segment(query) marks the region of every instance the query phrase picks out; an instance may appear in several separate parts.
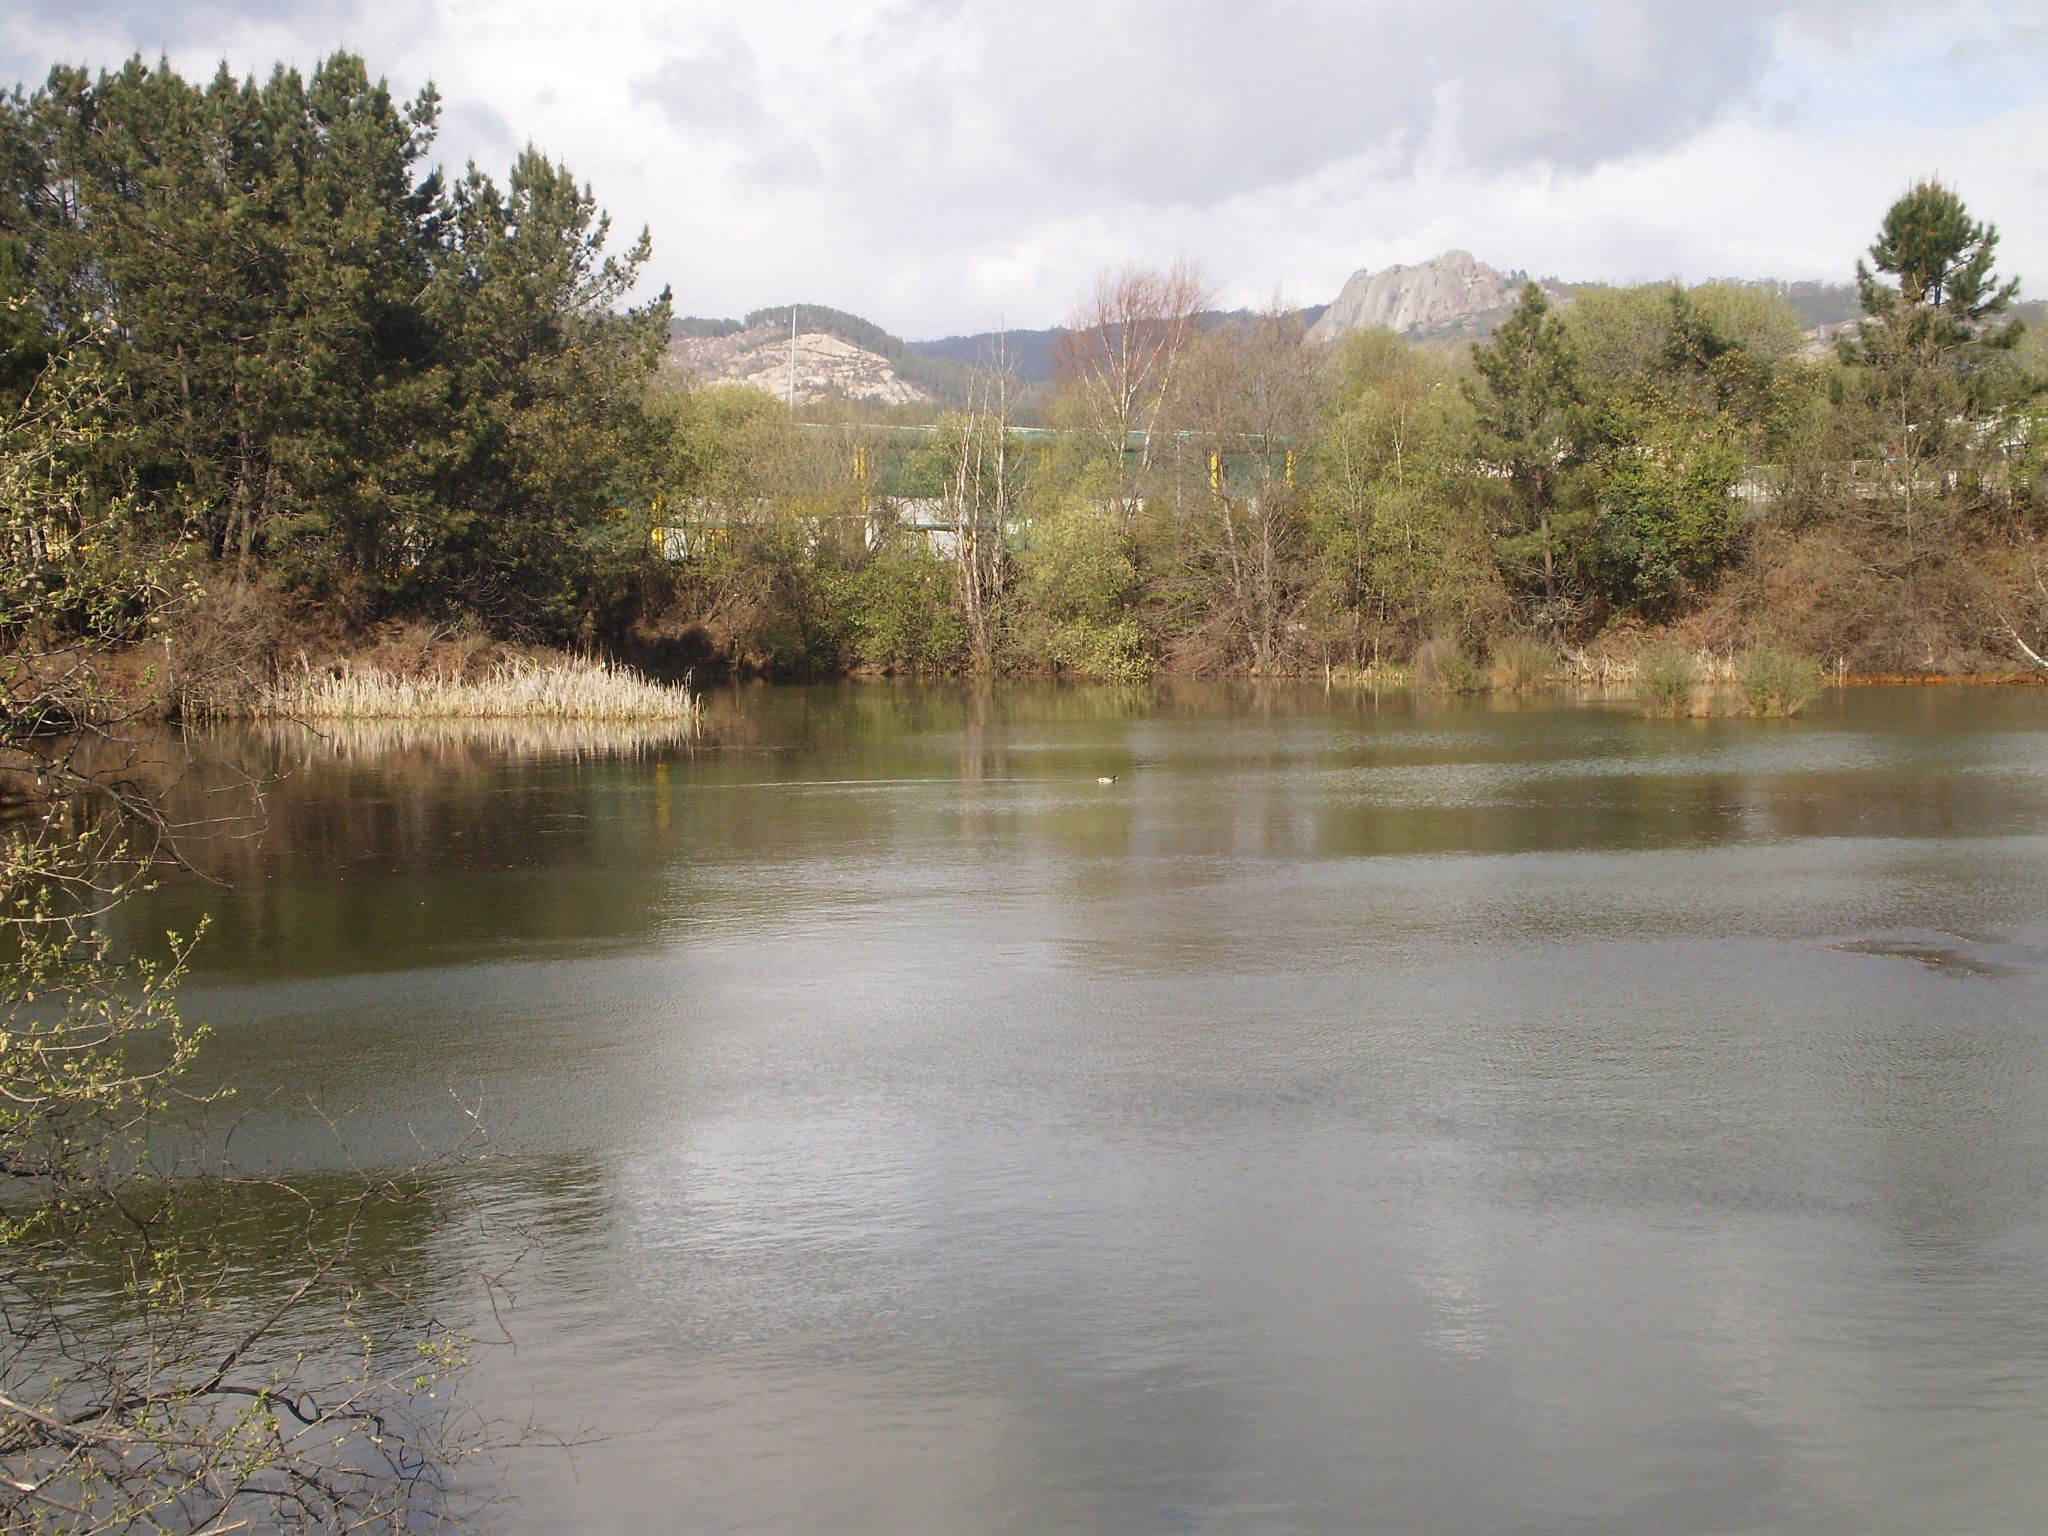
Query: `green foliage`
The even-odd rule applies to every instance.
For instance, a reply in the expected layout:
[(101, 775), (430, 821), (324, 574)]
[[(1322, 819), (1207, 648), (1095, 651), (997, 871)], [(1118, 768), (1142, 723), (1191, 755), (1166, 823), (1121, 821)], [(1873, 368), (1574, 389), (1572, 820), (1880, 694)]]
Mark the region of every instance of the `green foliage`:
[(744, 322), (739, 320), (692, 316), (677, 316), (670, 323), (670, 337), (680, 339), (716, 339), (736, 334), (746, 328)]
[(1741, 509), (1732, 492), (1744, 468), (1744, 454), (1716, 417), (1659, 416), (1651, 408), (1612, 412), (1607, 420), (1609, 440), (1597, 457), (1591, 488), (1598, 510), (1586, 555), (1598, 594), (1613, 605), (1658, 614), (1724, 566), (1738, 549), (1742, 531)]
[(966, 634), (951, 599), (951, 568), (930, 551), (920, 537), (886, 541), (862, 567), (843, 578), (843, 588), (856, 661), (866, 668), (898, 674), (941, 674), (959, 660)]
[(1328, 370), (1331, 396), (1311, 457), (1311, 534), (1318, 552), (1313, 605), (1321, 622), (1348, 640), (1353, 664), (1363, 664), (1383, 643), (1404, 651), (1415, 636), (1439, 631), (1482, 634), (1504, 619), (1506, 603), (1488, 534), (1485, 497), (1469, 471), (1474, 430), (1471, 409), (1452, 368), (1439, 359), (1408, 347), (1387, 331), (1356, 332), (1339, 342)]
[(1868, 263), (1858, 262), (1857, 279), (1860, 302), (1875, 324), (1864, 328), (1866, 344), (1886, 332), (1892, 345), (1945, 350), (1976, 343), (2004, 348), (2018, 338), (2014, 324), (1993, 328), (1989, 322), (2007, 310), (2020, 289), (2017, 280), (2000, 281), (1993, 272), (1999, 236), (1994, 226), (1972, 219), (1958, 194), (1937, 180), (1923, 180), (1898, 199), (1886, 213)]
[(134, 864), (123, 849), (88, 834), (73, 841), (56, 828), (37, 838), (15, 831), (0, 862), (0, 933), (6, 942), (11, 985), (0, 998), (0, 1178), (36, 1178), (57, 1202), (0, 1218), (0, 1246), (31, 1240), (61, 1214), (61, 1203), (79, 1189), (103, 1178), (133, 1174), (142, 1154), (126, 1134), (162, 1111), (173, 1096), (205, 1032), (181, 1020), (173, 1002), (190, 944), (173, 940), (170, 963), (120, 959), (91, 919), (94, 911), (135, 886)]
[(1072, 497), (1055, 504), (1033, 524), (1030, 540), (1020, 555), (1020, 641), (1028, 657), (1076, 674), (1116, 681), (1138, 681), (1153, 669), (1131, 609), (1142, 588), (1141, 574), (1119, 520), (1097, 502)]
[(1461, 643), (1449, 637), (1439, 637), (1426, 642), (1417, 649), (1411, 661), (1411, 667), (1416, 685), (1428, 691), (1449, 694), (1479, 693), (1486, 685), (1485, 675)]
[(1634, 689), (1651, 713), (1676, 716), (1691, 712), (1695, 693), (1701, 681), (1698, 663), (1691, 650), (1676, 644), (1663, 644), (1650, 648), (1638, 659)]
[(692, 660), (721, 661), (741, 671), (780, 676), (814, 676), (841, 670), (853, 659), (850, 636), (848, 562), (836, 544), (820, 541), (815, 523), (789, 516), (737, 522), (698, 530), (699, 551), (680, 564), (673, 601), (683, 620), (684, 635), (700, 637), (702, 649)]
[(1055, 624), (1043, 640), (1044, 657), (1061, 671), (1083, 677), (1121, 683), (1141, 682), (1153, 674), (1154, 662), (1144, 648), (1143, 639), (1136, 620), (1128, 617), (1109, 621), (1075, 619)]
[(462, 447), (461, 469), (416, 565), (414, 595), (454, 594), (463, 608), (518, 630), (544, 634), (573, 633), (578, 596), (576, 542), (614, 508), (646, 503), (662, 444), (645, 408), (646, 382), (657, 366), (667, 321), (667, 297), (634, 311), (620, 308), (650, 253), (646, 233), (620, 257), (604, 255), (609, 222), (567, 171), (528, 149), (516, 160), (504, 190), (473, 168), (453, 190), (447, 219), (456, 257), (430, 295), (432, 313), (459, 362), (450, 436)]
[[(92, 456), (105, 443), (108, 388), (90, 356), (75, 358), (54, 351), (45, 354), (34, 377), (0, 407), (0, 638), (34, 648), (135, 638), (182, 585), (173, 561), (151, 551), (137, 535), (128, 501), (95, 498), (85, 473)], [(23, 305), (19, 297), (6, 302), (9, 312)]]
[(1569, 332), (1537, 284), (1528, 283), (1515, 309), (1489, 342), (1472, 350), (1477, 380), (1466, 387), (1477, 418), (1480, 457), (1500, 467), (1510, 486), (1508, 528), (1524, 540), (1529, 558), (1519, 560), (1509, 545), (1509, 569), (1541, 591), (1541, 620), (1553, 630), (1562, 626), (1569, 608), (1554, 525), (1560, 473), (1579, 459), (1583, 444), (1583, 386), (1580, 363)]
[(2017, 292), (2017, 281), (2001, 280), (1993, 270), (1998, 240), (1994, 227), (1972, 219), (1957, 194), (1936, 181), (1918, 183), (1888, 210), (1867, 262), (1858, 266), (1859, 290), (1869, 317), (1842, 350), (1846, 364), (1831, 393), (1833, 441), (1823, 450), (1862, 463), (1858, 493), (1869, 521), (1891, 547), (1882, 560), (1901, 586), (1896, 604), (1910, 613), (1927, 607), (1926, 582), (1943, 583), (1942, 566), (1989, 520), (2012, 526), (2037, 498), (2027, 460), (2043, 381), (2028, 370), (2017, 351), (2024, 332), (2018, 320), (2000, 322)]
[(1749, 713), (1766, 717), (1789, 717), (1799, 714), (1824, 691), (1821, 668), (1810, 656), (1772, 644), (1760, 644), (1745, 652), (1738, 662), (1737, 677)]
[(1569, 458), (1575, 443), (1576, 411), (1584, 399), (1580, 363), (1569, 332), (1537, 283), (1527, 283), (1514, 310), (1489, 342), (1472, 350), (1478, 381), (1466, 391), (1475, 410), (1484, 448), (1493, 448), (1512, 478), (1532, 497)]
[(220, 72), (204, 87), (137, 59), (97, 78), (60, 66), (41, 90), (0, 103), (0, 193), (14, 239), (0, 274), (39, 317), (42, 341), (71, 355), (88, 342), (107, 383), (107, 431), (80, 469), (104, 503), (127, 497), (145, 534), (374, 617), (389, 612), (472, 614), (502, 629), (566, 637), (579, 628), (581, 537), (609, 509), (643, 496), (654, 441), (640, 404), (667, 326), (667, 301), (619, 310), (647, 255), (645, 237), (617, 258), (604, 255), (606, 221), (564, 170), (527, 151), (503, 188), (473, 169), (451, 188), (425, 162), (439, 109), (432, 88), (402, 105), (350, 54), (335, 54), (306, 76), (280, 68), (262, 83)]
[(1688, 373), (1714, 378), (1716, 362), (1729, 357), (1782, 364), (1797, 355), (1804, 340), (1797, 312), (1767, 289), (1748, 284), (1710, 283), (1687, 289), (1668, 282), (1625, 287), (1590, 285), (1580, 288), (1563, 317), (1590, 385), (1597, 389), (1637, 390)]
[(1742, 285), (1714, 284), (1691, 290), (1664, 284), (1584, 290), (1568, 321), (1586, 359), (1585, 460), (1568, 485), (1579, 504), (1558, 525), (1578, 593), (1601, 611), (1630, 611), (1660, 618), (1697, 593), (1740, 555), (1747, 520), (1734, 492), (1746, 469), (1783, 449), (1797, 416), (1799, 330), (1789, 309), (1770, 293)]

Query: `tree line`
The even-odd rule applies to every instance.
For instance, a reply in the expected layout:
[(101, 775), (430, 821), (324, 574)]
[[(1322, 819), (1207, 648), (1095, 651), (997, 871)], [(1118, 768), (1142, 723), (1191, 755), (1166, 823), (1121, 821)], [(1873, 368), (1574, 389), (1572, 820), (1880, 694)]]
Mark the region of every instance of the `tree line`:
[(1029, 432), (1001, 356), (985, 358), (968, 403), (910, 441), (849, 406), (794, 415), (765, 393), (695, 383), (662, 365), (669, 301), (630, 302), (651, 254), (645, 233), (613, 252), (608, 219), (567, 169), (528, 149), (503, 179), (433, 166), (434, 90), (400, 102), (352, 54), (312, 70), (196, 83), (138, 59), (97, 77), (67, 66), (0, 104), (0, 374), (11, 482), (5, 548), (10, 586), (37, 589), (39, 622), (120, 641), (169, 625), (194, 653), (261, 633), (273, 649), (408, 622), (615, 651), (644, 661), (772, 673), (1026, 671), (1132, 678), (1157, 668), (1278, 674), (1383, 667), (1434, 641), (1475, 654), (1514, 639), (1577, 655), (1669, 631), (1705, 648), (1772, 639), (1865, 671), (1970, 670), (2023, 660), (2047, 645), (2048, 591), (2035, 572), (2042, 498), (2041, 353), (2010, 314), (2018, 287), (1996, 273), (1997, 234), (1939, 182), (1916, 184), (1887, 214), (1858, 280), (1865, 319), (1817, 349), (1779, 295), (1740, 283), (1581, 288), (1561, 307), (1532, 284), (1490, 341), (1449, 351), (1370, 332), (1311, 348), (1293, 312), (1214, 323), (1214, 294), (1191, 267), (1105, 274), (1069, 319), (1052, 397)]
[(1471, 654), (1533, 640), (1559, 654), (1640, 649), (1648, 635), (1677, 635), (1704, 649), (1780, 643), (1866, 673), (1972, 670), (2033, 663), (2048, 616), (2038, 563), (2044, 484), (2041, 351), (2011, 311), (2019, 285), (1995, 276), (1997, 235), (1941, 183), (1921, 182), (1890, 209), (1857, 280), (1865, 318), (1824, 344), (1809, 338), (1783, 297), (1752, 284), (1585, 286), (1560, 308), (1533, 282), (1489, 341), (1453, 352), (1367, 331), (1312, 349), (1291, 312), (1205, 325), (1213, 296), (1191, 268), (1106, 274), (1069, 321), (1047, 432), (1019, 435), (994, 390), (930, 434), (911, 490), (951, 528), (906, 535), (872, 518), (874, 453), (849, 426), (833, 441), (737, 390), (681, 393), (670, 404), (691, 447), (690, 514), (715, 527), (682, 572), (665, 622), (761, 669), (1028, 670), (1129, 678), (1156, 668), (1277, 674), (1386, 667), (1432, 642)]

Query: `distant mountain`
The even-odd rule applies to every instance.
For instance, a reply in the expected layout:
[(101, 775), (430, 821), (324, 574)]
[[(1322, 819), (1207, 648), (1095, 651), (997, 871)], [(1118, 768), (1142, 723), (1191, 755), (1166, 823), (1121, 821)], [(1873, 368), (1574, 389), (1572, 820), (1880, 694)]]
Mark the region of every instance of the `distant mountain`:
[[(1005, 350), (1011, 372), (1025, 384), (1049, 383), (1057, 374), (1057, 345), (1066, 328), (1055, 328), (976, 333), (950, 336), (930, 341), (907, 343), (913, 351), (979, 369), (989, 368), (1000, 346)], [(1231, 311), (1210, 311), (1198, 317), (1197, 324), (1205, 330), (1232, 320), (1248, 318), (1255, 312), (1242, 309)], [(1328, 306), (1316, 305), (1298, 311), (1304, 324), (1312, 327), (1323, 315)]]
[(929, 341), (907, 343), (911, 349), (925, 356), (971, 368), (989, 368), (1001, 348), (1013, 372), (1026, 383), (1047, 382), (1055, 376), (1055, 344), (1062, 331), (1058, 327), (1038, 330), (1020, 330), (953, 335)]
[[(1327, 342), (1354, 328), (1384, 327), (1417, 342), (1483, 341), (1509, 313), (1527, 279), (1525, 272), (1502, 272), (1458, 249), (1419, 264), (1356, 272), (1310, 335), (1310, 341)], [(1823, 350), (1863, 315), (1853, 283), (1764, 280), (1729, 280), (1772, 295), (1789, 304), (1809, 338), (1810, 350)], [(1582, 285), (1547, 277), (1539, 282), (1555, 303), (1568, 304)]]
[[(825, 306), (796, 305), (799, 325), (796, 392), (799, 403), (830, 399), (896, 404), (960, 404), (972, 397), (975, 374), (989, 368), (1001, 349), (1014, 376), (1028, 386), (1043, 386), (1055, 378), (1061, 328), (990, 331), (909, 343), (860, 317)], [(1452, 344), (1485, 339), (1513, 307), (1528, 274), (1497, 269), (1459, 249), (1424, 262), (1353, 273), (1334, 303), (1299, 310), (1311, 342), (1328, 342), (1354, 329), (1384, 327), (1418, 343)], [(708, 379), (748, 383), (780, 395), (789, 389), (789, 306), (758, 309), (740, 319), (681, 317), (672, 324), (669, 358)], [(1765, 279), (1744, 282), (1783, 299), (1795, 311), (1814, 348), (1823, 348), (1862, 315), (1854, 284)], [(1545, 277), (1538, 281), (1555, 302), (1568, 305), (1580, 285)], [(1197, 322), (1205, 329), (1250, 315), (1250, 310), (1208, 312)], [(2037, 325), (2048, 322), (2048, 306), (2032, 303), (2015, 307)], [(1033, 389), (1023, 404), (1028, 415), (1043, 392)]]
[(672, 321), (667, 360), (710, 381), (745, 383), (782, 396), (790, 389), (790, 323), (793, 310), (797, 321), (795, 396), (800, 405), (828, 399), (893, 404), (964, 401), (972, 390), (972, 370), (945, 359), (926, 355), (863, 318), (819, 304), (758, 309), (739, 320), (687, 316)]
[(902, 377), (887, 359), (826, 332), (801, 330), (794, 338), (780, 326), (745, 327), (721, 336), (673, 337), (668, 350), (669, 362), (708, 382), (748, 385), (803, 405), (825, 400), (856, 401), (880, 405), (929, 403), (934, 396)]

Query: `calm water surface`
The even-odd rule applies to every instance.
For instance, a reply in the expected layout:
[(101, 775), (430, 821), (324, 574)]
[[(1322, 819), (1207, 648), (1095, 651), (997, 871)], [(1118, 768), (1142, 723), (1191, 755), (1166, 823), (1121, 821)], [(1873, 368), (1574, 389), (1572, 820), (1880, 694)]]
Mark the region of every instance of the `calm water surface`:
[(264, 839), (207, 850), (228, 888), (187, 881), (153, 896), (145, 924), (213, 917), (187, 1011), (216, 1025), (211, 1066), (243, 1090), (245, 1157), (306, 1169), (340, 1157), (309, 1095), (371, 1164), (455, 1134), (454, 1095), (482, 1102), (503, 1156), (475, 1177), (539, 1242), (520, 1274), (515, 1350), (489, 1351), (471, 1386), (494, 1403), (607, 1436), (573, 1456), (524, 1453), (509, 1465), (514, 1533), (839, 1536), (1807, 1533), (2020, 1536), (2048, 1522), (2048, 692), (1986, 689), (1850, 691), (1797, 722), (1644, 721), (1615, 706), (1448, 704), (1302, 692), (867, 688), (741, 691), (716, 701), (718, 748), (550, 731), (239, 736), (214, 745), (278, 770)]

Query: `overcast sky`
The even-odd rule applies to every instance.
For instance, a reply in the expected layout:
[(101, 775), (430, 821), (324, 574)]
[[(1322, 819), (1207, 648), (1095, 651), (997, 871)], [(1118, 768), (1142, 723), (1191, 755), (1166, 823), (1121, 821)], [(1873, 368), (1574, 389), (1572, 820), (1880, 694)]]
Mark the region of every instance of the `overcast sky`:
[(0, 0), (0, 69), (33, 85), (55, 60), (111, 65), (136, 50), (203, 74), (225, 57), (241, 72), (353, 48), (405, 94), (433, 79), (446, 101), (439, 157), (499, 169), (529, 139), (590, 181), (623, 230), (652, 227), (654, 285), (671, 284), (679, 312), (722, 315), (796, 299), (848, 308), (909, 337), (1056, 322), (1099, 267), (1193, 256), (1232, 302), (1327, 301), (1350, 272), (1464, 247), (1494, 265), (1577, 279), (1847, 276), (1888, 200), (1916, 176), (1941, 173), (2004, 232), (2005, 268), (2048, 297), (2048, 0), (925, 0)]

